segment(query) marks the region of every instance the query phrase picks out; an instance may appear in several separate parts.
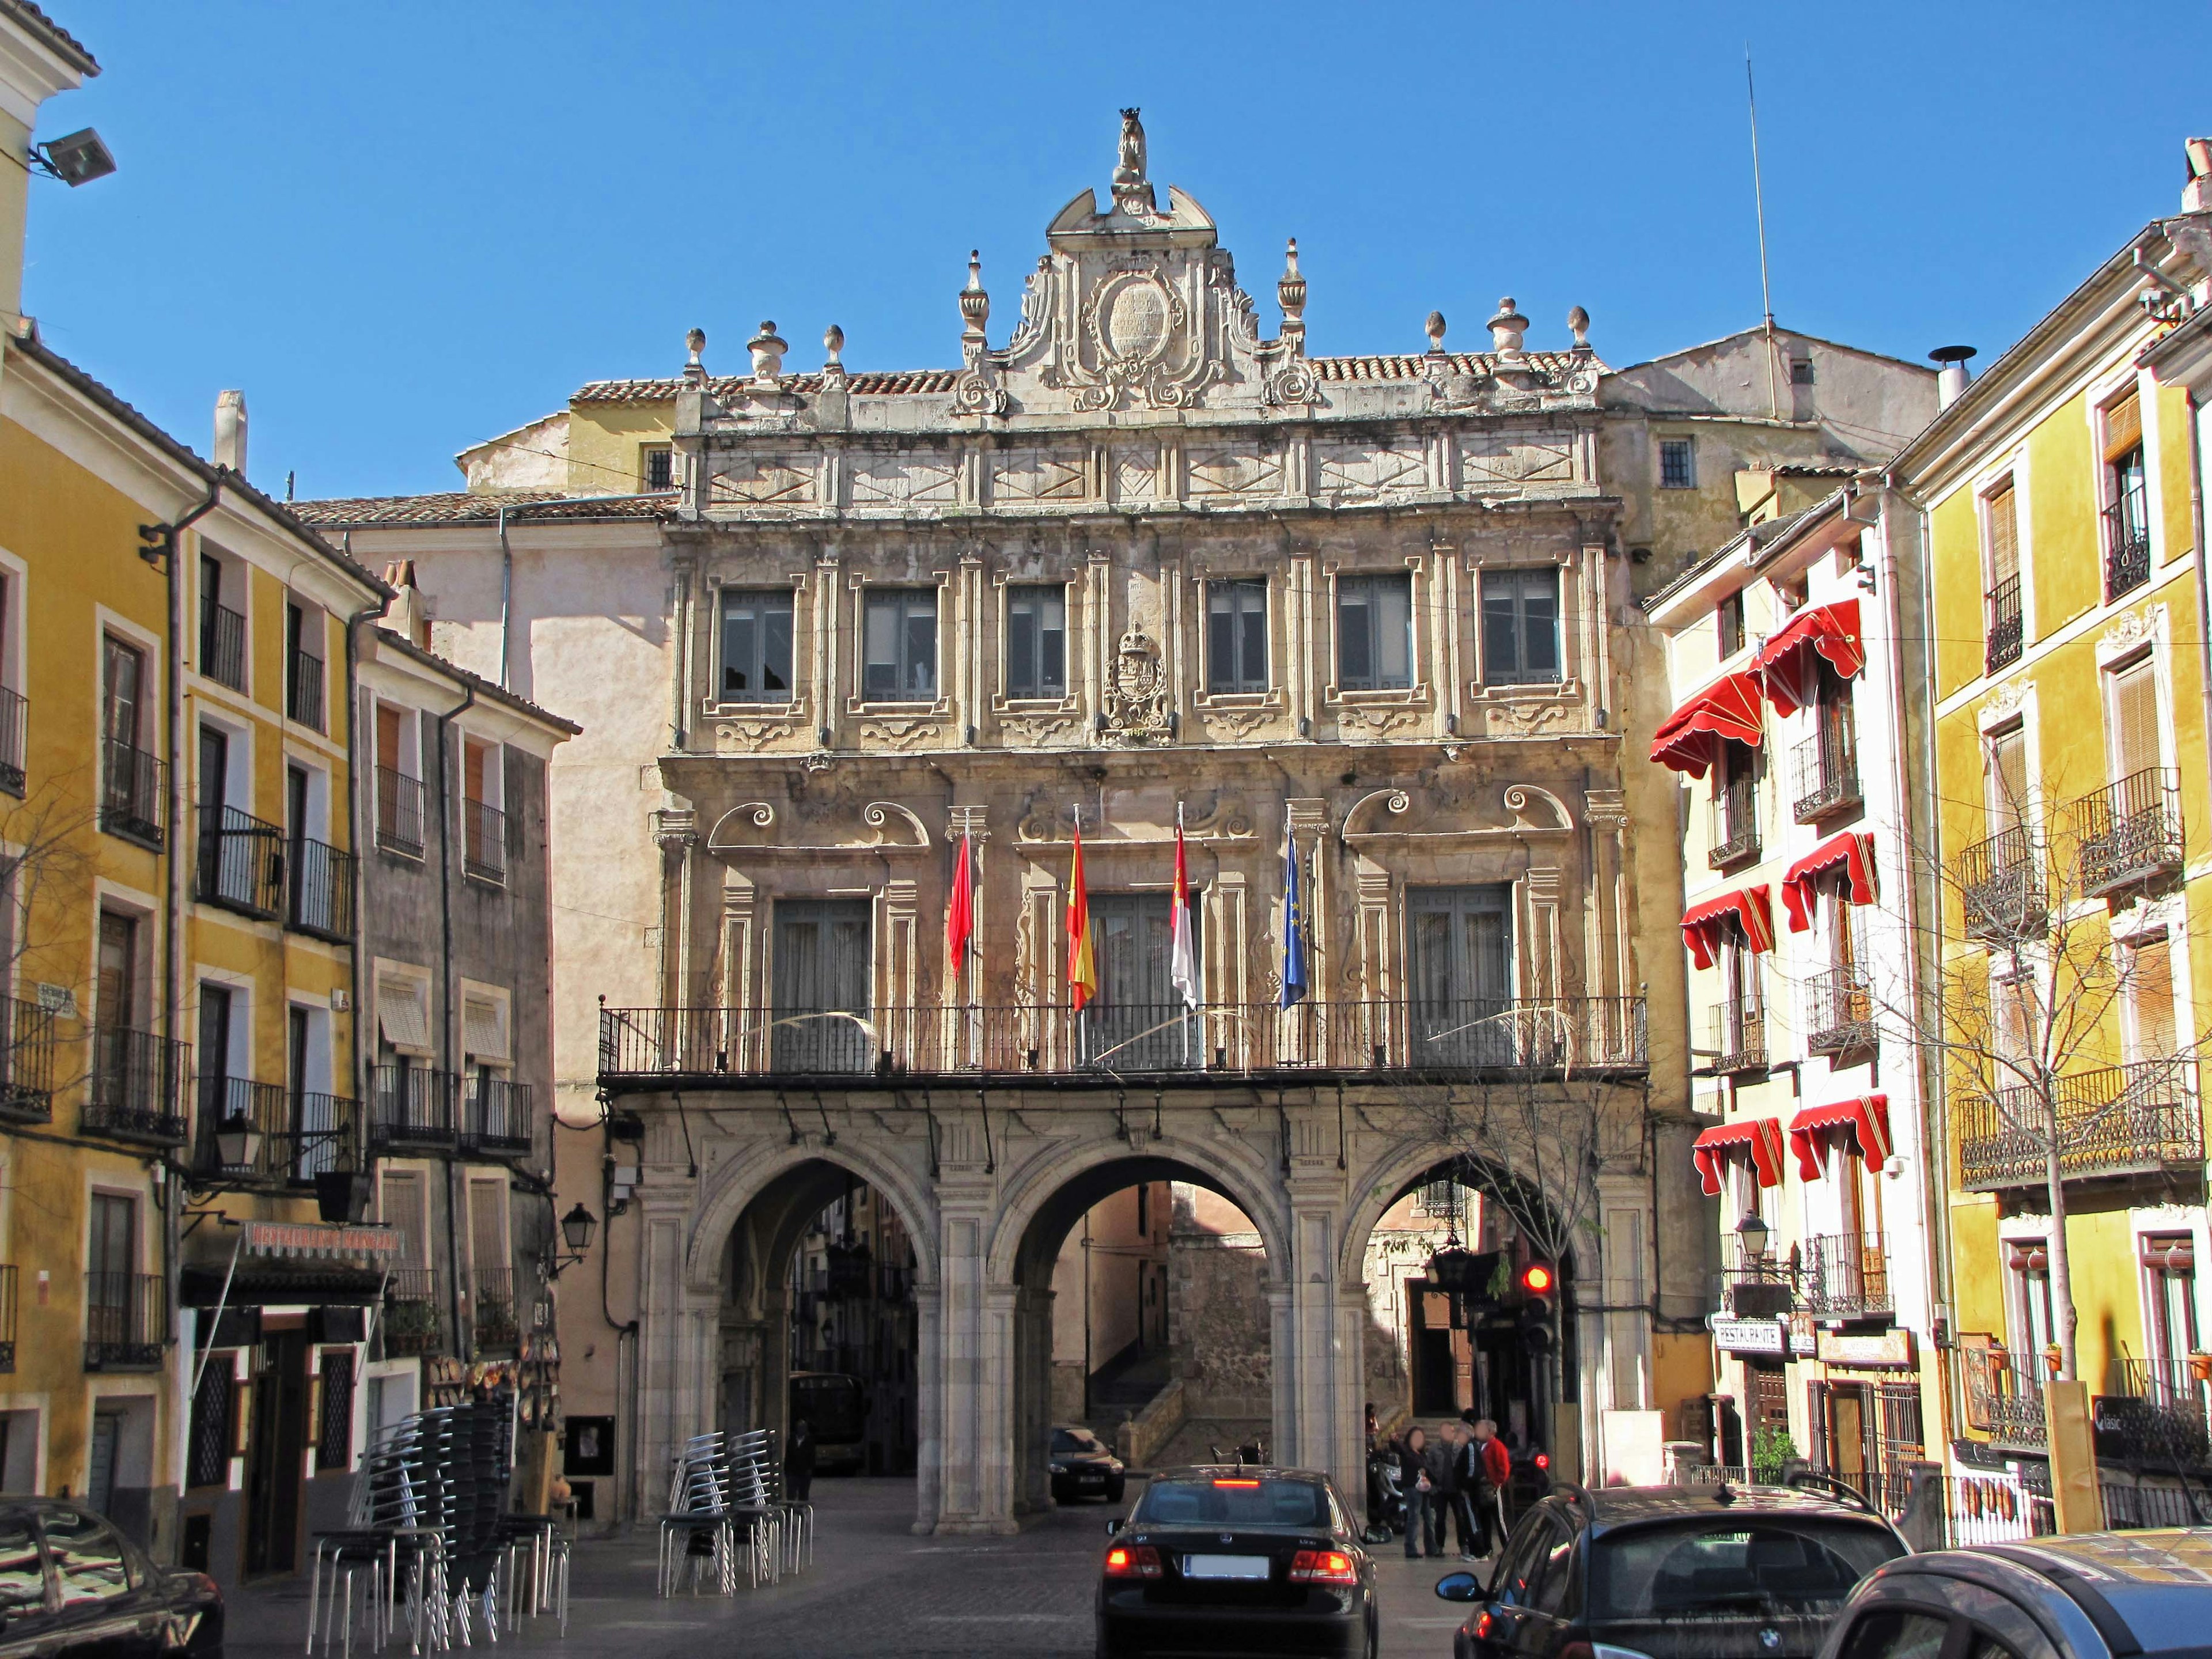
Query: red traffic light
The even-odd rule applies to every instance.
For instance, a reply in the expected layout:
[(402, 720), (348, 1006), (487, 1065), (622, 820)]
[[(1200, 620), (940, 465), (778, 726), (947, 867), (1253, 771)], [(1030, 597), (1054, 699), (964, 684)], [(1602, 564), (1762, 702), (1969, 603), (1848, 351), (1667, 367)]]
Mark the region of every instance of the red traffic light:
[(1540, 1471), (1548, 1469), (1550, 1466), (1550, 1460), (1547, 1453), (1540, 1452), (1535, 1455), (1534, 1461), (1535, 1468)]
[(1523, 1268), (1520, 1276), (1521, 1287), (1530, 1295), (1542, 1295), (1550, 1293), (1554, 1289), (1554, 1273), (1548, 1265), (1540, 1262), (1534, 1262)]

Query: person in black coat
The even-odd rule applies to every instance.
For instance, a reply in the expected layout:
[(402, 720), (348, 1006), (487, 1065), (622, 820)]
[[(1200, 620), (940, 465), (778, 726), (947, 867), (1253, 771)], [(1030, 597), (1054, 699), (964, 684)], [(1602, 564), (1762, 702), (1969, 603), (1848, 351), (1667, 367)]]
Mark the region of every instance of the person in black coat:
[(1420, 1544), (1429, 1531), (1430, 1510), (1437, 1497), (1423, 1430), (1417, 1425), (1409, 1428), (1402, 1440), (1395, 1446), (1405, 1506), (1405, 1549), (1407, 1559), (1419, 1559), (1422, 1553)]
[(793, 1421), (787, 1442), (785, 1462), (785, 1485), (787, 1495), (794, 1501), (804, 1502), (808, 1500), (817, 1456), (817, 1447), (810, 1420), (801, 1416)]

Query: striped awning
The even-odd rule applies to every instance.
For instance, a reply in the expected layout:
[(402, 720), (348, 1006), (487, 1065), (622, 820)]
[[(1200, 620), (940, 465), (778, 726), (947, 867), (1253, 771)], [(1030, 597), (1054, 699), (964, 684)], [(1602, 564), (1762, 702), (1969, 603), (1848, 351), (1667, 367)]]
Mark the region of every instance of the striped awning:
[(1704, 778), (1717, 757), (1720, 741), (1736, 741), (1756, 748), (1761, 739), (1760, 693), (1757, 679), (1750, 672), (1729, 675), (1701, 690), (1678, 707), (1657, 729), (1650, 758), (1693, 778)]
[(1858, 600), (1852, 599), (1802, 611), (1784, 625), (1755, 655), (1751, 665), (1778, 714), (1788, 716), (1806, 702), (1804, 651), (1815, 650), (1846, 678), (1857, 675), (1865, 665)]
[(1790, 930), (1798, 933), (1811, 929), (1821, 879), (1839, 872), (1848, 884), (1850, 902), (1856, 905), (1871, 905), (1876, 899), (1872, 832), (1843, 831), (1830, 837), (1789, 866), (1780, 885)]
[(1886, 1094), (1876, 1093), (1801, 1110), (1790, 1121), (1789, 1139), (1803, 1180), (1813, 1181), (1824, 1175), (1830, 1144), (1839, 1143), (1847, 1153), (1855, 1153), (1873, 1167), (1886, 1162), (1892, 1152)]
[(1698, 969), (1711, 968), (1716, 959), (1723, 930), (1732, 922), (1741, 930), (1754, 955), (1770, 950), (1773, 942), (1768, 888), (1763, 884), (1732, 890), (1690, 908), (1680, 921), (1686, 945)]
[(1741, 1158), (1752, 1165), (1760, 1188), (1778, 1187), (1783, 1178), (1783, 1128), (1777, 1118), (1755, 1116), (1705, 1129), (1692, 1142), (1692, 1159), (1708, 1197), (1722, 1194), (1723, 1166), (1732, 1158)]

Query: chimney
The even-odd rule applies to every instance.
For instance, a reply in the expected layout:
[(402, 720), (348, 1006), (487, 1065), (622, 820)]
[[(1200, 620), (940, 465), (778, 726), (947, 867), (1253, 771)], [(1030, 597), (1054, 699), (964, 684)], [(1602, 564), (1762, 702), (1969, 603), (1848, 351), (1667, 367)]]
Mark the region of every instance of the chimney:
[(247, 448), (247, 412), (243, 391), (233, 389), (219, 392), (214, 415), (213, 459), (217, 464), (243, 476), (246, 467)]
[(2191, 137), (2184, 142), (2189, 177), (2182, 196), (2182, 210), (2186, 213), (2212, 212), (2212, 137)]
[(429, 611), (417, 584), (416, 569), (412, 560), (398, 560), (387, 564), (382, 575), (386, 584), (396, 592), (381, 618), (386, 628), (426, 650), (429, 646)]
[(1964, 394), (1972, 377), (1966, 363), (1977, 354), (1977, 348), (1965, 345), (1948, 345), (1933, 349), (1928, 356), (1939, 366), (1937, 388), (1939, 410), (1948, 407)]

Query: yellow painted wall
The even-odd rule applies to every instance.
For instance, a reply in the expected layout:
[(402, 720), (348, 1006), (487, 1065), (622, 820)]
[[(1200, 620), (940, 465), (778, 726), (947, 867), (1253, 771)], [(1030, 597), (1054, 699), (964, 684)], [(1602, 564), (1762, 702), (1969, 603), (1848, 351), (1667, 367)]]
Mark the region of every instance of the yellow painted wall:
[(672, 434), (675, 410), (673, 402), (647, 404), (572, 403), (568, 434), (569, 489), (574, 493), (595, 495), (637, 490), (642, 487), (641, 446), (668, 442)]

